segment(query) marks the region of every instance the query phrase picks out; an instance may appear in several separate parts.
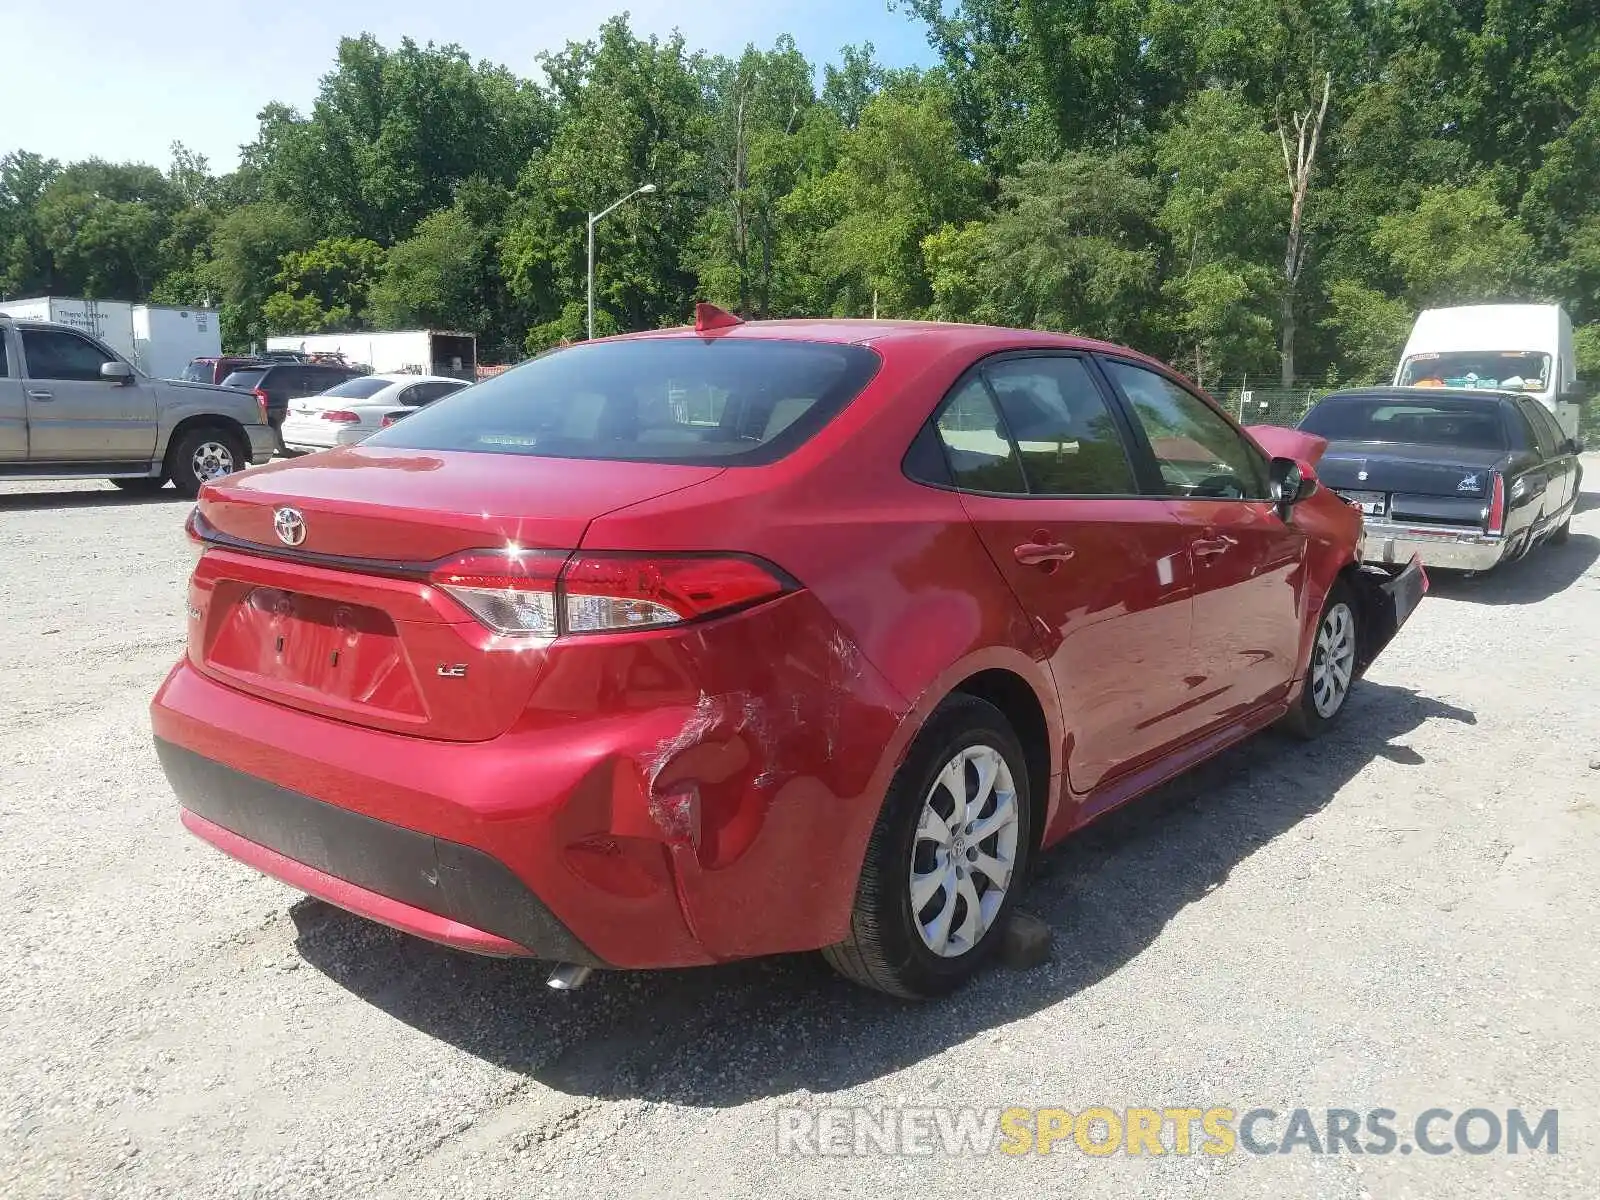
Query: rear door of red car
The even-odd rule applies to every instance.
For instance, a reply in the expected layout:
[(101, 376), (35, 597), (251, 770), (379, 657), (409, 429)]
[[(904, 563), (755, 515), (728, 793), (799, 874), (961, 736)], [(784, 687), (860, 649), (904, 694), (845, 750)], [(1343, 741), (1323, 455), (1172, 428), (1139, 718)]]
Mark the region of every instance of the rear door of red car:
[(1306, 539), (1300, 530), (1283, 520), (1267, 498), (1267, 459), (1239, 430), (1207, 402), (1175, 380), (1144, 365), (1110, 358), (1102, 360), (1107, 376), (1119, 392), (1160, 475), (1151, 482), (1185, 530), (1195, 583), (1193, 632), (1198, 726), (1203, 729), (1224, 724), (1285, 694), (1297, 669)]
[(935, 420), (964, 507), (998, 568), (1030, 619), (1048, 656), (1061, 700), (1067, 737), (1065, 759), (1071, 784), (1081, 794), (1149, 758), (1176, 738), (1187, 693), (1185, 678), (1190, 650), (1190, 578), (1182, 526), (1162, 500), (1141, 495), (1129, 453), (1130, 430), (1085, 359), (1078, 355), (1028, 353), (991, 359), (958, 383)]

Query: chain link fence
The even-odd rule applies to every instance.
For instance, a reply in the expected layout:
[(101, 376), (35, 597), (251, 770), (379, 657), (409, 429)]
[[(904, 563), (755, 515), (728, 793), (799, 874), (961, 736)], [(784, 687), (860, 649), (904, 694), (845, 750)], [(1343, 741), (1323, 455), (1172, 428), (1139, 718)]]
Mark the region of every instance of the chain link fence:
[(1285, 389), (1281, 387), (1258, 387), (1246, 384), (1216, 386), (1210, 389), (1211, 395), (1220, 403), (1243, 425), (1265, 425), (1296, 426), (1314, 404), (1333, 389), (1304, 386)]

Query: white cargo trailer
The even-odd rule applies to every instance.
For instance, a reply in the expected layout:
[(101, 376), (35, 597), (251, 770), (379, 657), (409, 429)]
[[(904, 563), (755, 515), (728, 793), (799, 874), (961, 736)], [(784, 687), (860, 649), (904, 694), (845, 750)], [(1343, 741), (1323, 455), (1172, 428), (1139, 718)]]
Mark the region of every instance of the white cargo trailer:
[(374, 373), (410, 373), (446, 376), (476, 382), (476, 335), (455, 332), (416, 330), (400, 331), (319, 334), (268, 337), (268, 351), (294, 351), (312, 355), (342, 356), (349, 364), (367, 367)]
[(41, 320), (63, 324), (94, 336), (153, 378), (179, 378), (191, 359), (221, 354), (220, 322), (215, 311), (137, 304), (131, 302), (61, 297), (46, 297), (0, 302), (0, 312), (21, 320)]
[(191, 360), (201, 357), (216, 357), (222, 353), (219, 314), (214, 311), (138, 304), (132, 311), (132, 337), (136, 366), (154, 378), (174, 379), (182, 377)]
[(61, 297), (42, 297), (29, 299), (0, 302), (0, 311), (17, 319), (50, 321), (77, 328), (98, 338), (131, 362), (136, 361), (133, 340), (133, 304), (129, 302)]

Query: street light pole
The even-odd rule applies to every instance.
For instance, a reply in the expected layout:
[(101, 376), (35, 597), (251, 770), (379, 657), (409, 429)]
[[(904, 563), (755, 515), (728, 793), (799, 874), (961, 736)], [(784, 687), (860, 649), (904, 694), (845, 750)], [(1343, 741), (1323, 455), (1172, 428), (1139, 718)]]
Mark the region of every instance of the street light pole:
[(612, 204), (597, 214), (589, 213), (587, 223), (587, 339), (594, 340), (594, 330), (595, 226), (605, 217), (630, 200), (640, 195), (656, 192), (656, 185), (648, 182)]

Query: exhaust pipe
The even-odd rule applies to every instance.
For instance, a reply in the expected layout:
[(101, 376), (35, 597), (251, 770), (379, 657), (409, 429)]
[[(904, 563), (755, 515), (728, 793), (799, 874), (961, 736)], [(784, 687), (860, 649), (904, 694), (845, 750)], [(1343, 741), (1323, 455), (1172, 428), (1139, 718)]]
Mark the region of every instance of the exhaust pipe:
[(555, 966), (548, 977), (547, 986), (555, 990), (566, 991), (575, 990), (584, 984), (592, 973), (591, 967), (567, 963), (562, 963)]

